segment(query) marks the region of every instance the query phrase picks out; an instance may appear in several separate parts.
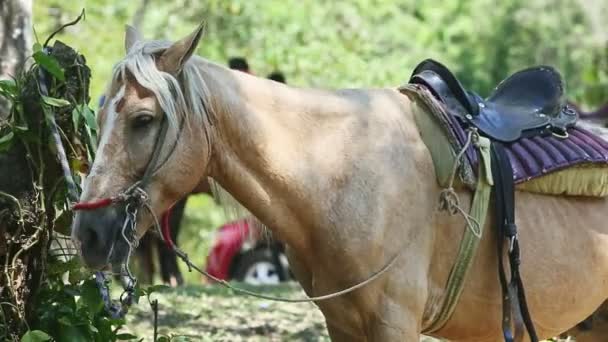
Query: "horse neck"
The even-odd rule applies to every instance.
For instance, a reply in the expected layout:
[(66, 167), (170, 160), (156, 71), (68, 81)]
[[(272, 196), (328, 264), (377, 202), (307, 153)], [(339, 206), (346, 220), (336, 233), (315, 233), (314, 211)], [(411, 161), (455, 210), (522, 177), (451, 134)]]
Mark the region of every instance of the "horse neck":
[(323, 118), (314, 104), (320, 100), (314, 95), (315, 91), (297, 89), (275, 82), (213, 65), (207, 68), (206, 80), (211, 91), (211, 101), (215, 112), (212, 139), (212, 154), (208, 174), (237, 200), (273, 231), (277, 237), (295, 248), (303, 248), (309, 239), (308, 233), (294, 228), (302, 224), (297, 212), (304, 212), (315, 198), (309, 172), (314, 166), (305, 162), (305, 147), (314, 140), (312, 126), (320, 125)]

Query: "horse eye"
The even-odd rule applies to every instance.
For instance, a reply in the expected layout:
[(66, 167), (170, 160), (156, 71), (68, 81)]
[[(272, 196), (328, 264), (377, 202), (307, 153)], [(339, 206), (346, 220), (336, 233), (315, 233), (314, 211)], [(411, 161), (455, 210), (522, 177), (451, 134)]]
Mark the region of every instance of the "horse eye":
[(133, 128), (138, 129), (142, 128), (146, 126), (152, 122), (154, 118), (152, 115), (147, 114), (143, 114), (138, 116), (133, 119), (132, 124)]

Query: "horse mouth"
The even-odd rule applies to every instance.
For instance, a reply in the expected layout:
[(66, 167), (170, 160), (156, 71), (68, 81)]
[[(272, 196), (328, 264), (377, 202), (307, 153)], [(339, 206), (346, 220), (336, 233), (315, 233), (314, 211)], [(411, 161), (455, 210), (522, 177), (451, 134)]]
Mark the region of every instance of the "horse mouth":
[(113, 244), (108, 254), (108, 262), (113, 268), (117, 265), (122, 265), (127, 263), (129, 258), (129, 254), (131, 253), (131, 249), (129, 244), (120, 236)]
[(79, 244), (80, 255), (86, 267), (94, 271), (101, 271), (110, 269), (114, 270), (117, 266), (121, 266), (127, 263), (129, 258), (130, 250), (129, 244), (121, 237), (111, 243), (110, 247), (105, 249), (94, 248), (98, 246), (86, 246), (83, 244)]

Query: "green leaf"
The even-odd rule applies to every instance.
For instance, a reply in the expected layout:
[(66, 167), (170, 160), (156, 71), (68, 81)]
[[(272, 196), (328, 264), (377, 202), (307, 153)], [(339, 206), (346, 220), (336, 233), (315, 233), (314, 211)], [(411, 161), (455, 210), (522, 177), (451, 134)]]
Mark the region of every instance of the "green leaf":
[(171, 342), (186, 342), (190, 340), (187, 337), (183, 336), (172, 336), (171, 338)]
[(155, 292), (159, 292), (161, 291), (170, 289), (170, 287), (166, 285), (162, 284), (160, 284), (156, 285), (150, 286), (145, 289), (145, 293), (146, 293), (149, 295)]
[(37, 64), (46, 70), (52, 75), (56, 78), (61, 81), (65, 81), (65, 77), (63, 69), (58, 62), (54, 57), (46, 54), (42, 51), (38, 51), (33, 54), (33, 57)]
[(13, 96), (17, 95), (17, 86), (15, 80), (11, 79), (8, 79), (4, 80), (0, 80), (0, 93), (6, 96), (10, 95)]
[(59, 341), (82, 342), (91, 342), (92, 338), (89, 332), (84, 330), (85, 327), (72, 325), (70, 326), (62, 326), (59, 330), (59, 335), (57, 339)]
[(71, 103), (68, 101), (64, 99), (55, 98), (42, 95), (41, 95), (44, 102), (45, 103), (51, 106), (56, 107), (60, 107), (69, 106)]
[(39, 330), (32, 330), (27, 332), (21, 337), (21, 342), (40, 342), (47, 341), (51, 340), (51, 336), (44, 332)]
[(32, 49), (34, 53), (42, 51), (42, 47), (40, 43), (37, 42), (33, 44), (33, 48)]
[(85, 127), (85, 128), (87, 139), (87, 146), (91, 155), (89, 159), (90, 160), (94, 160), (96, 152), (97, 142), (97, 135), (95, 131), (89, 127)]
[(131, 334), (125, 333), (121, 333), (123, 334), (119, 334), (116, 336), (117, 340), (130, 340), (137, 339), (137, 336), (135, 336)]
[(73, 258), (67, 261), (56, 260), (48, 264), (47, 271), (48, 275), (53, 275), (57, 276), (69, 271), (76, 270), (80, 269), (80, 262), (77, 258)]
[(81, 112), (81, 113), (85, 120), (87, 126), (96, 131), (97, 130), (97, 126), (95, 114), (94, 115), (93, 111), (86, 105), (82, 107)]
[(72, 326), (73, 324), (71, 318), (67, 316), (61, 316), (57, 321), (62, 324), (66, 326)]
[(91, 316), (99, 312), (103, 307), (103, 302), (98, 288), (94, 280), (90, 279), (84, 282), (82, 286), (81, 299), (86, 307), (88, 307), (88, 310)]
[(72, 119), (74, 130), (77, 131), (80, 124), (81, 118), (83, 115), (81, 114), (82, 108), (82, 106), (80, 105), (74, 108), (72, 112)]
[(12, 140), (14, 136), (14, 133), (11, 131), (4, 135), (5, 136), (0, 137), (0, 152), (3, 151), (5, 151), (9, 149), (12, 143)]

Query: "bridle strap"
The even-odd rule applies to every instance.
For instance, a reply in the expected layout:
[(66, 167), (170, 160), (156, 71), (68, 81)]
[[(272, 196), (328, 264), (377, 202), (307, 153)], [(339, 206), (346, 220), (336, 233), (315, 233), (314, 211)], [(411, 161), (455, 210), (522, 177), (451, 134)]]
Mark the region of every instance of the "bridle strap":
[(157, 161), (159, 160), (167, 134), (168, 128), (168, 124), (167, 119), (165, 114), (163, 113), (160, 130), (157, 136), (153, 150), (143, 175), (139, 182), (139, 187), (143, 188), (149, 183), (154, 173), (163, 166), (161, 164), (160, 167), (156, 167)]

